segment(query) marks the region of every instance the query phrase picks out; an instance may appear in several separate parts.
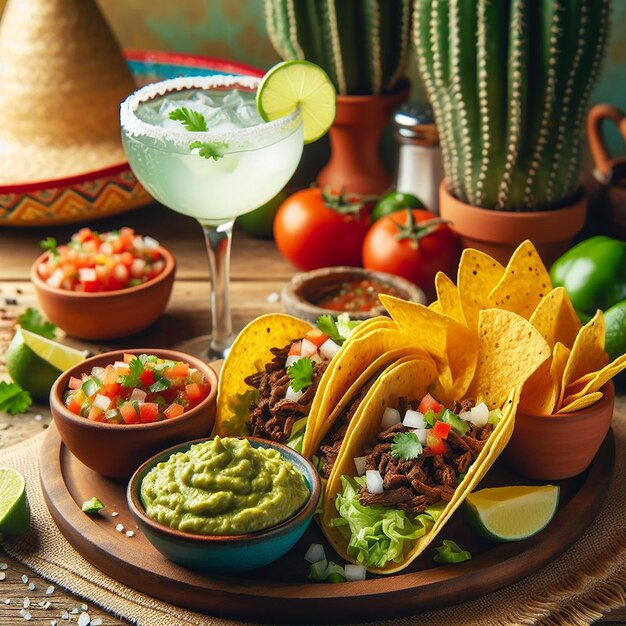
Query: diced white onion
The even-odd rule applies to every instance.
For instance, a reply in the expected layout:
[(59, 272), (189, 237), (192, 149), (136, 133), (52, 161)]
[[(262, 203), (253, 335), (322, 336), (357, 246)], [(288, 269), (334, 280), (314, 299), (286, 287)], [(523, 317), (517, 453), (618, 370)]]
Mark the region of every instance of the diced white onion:
[(91, 375), (97, 377), (101, 382), (104, 378), (105, 374), (105, 368), (97, 366), (94, 366), (91, 371)]
[(93, 404), (96, 407), (104, 411), (108, 410), (112, 400), (108, 397), (101, 394), (97, 394), (94, 399)]
[(484, 427), (487, 423), (489, 414), (489, 410), (487, 406), (484, 402), (482, 402), (471, 409), (470, 412), (471, 413), (470, 418), (471, 423), (478, 427)]
[(358, 457), (354, 458), (354, 462), (357, 473), (360, 476), (364, 475), (366, 470), (366, 456), (360, 456), (362, 457)]
[(425, 445), (427, 442), (427, 438), (428, 434), (431, 430), (427, 428), (418, 428), (411, 431), (415, 433), (419, 440), (422, 445)]
[(134, 388), (130, 396), (129, 400), (132, 402), (142, 402), (145, 400), (146, 396), (146, 392), (140, 389), (136, 388)]
[(301, 357), (297, 355), (288, 355), (286, 359), (285, 367), (287, 368), (289, 367), (298, 361)]
[(322, 355), (329, 360), (331, 360), (337, 354), (341, 347), (331, 339), (329, 338), (320, 346), (319, 350)]
[(143, 243), (145, 248), (148, 249), (154, 249), (160, 246), (159, 242), (155, 239), (149, 236), (145, 236), (143, 239)]
[(389, 407), (384, 411), (381, 423), (381, 429), (385, 430), (396, 424), (401, 423), (401, 418), (399, 410)]
[(47, 284), (52, 287), (57, 288), (62, 284), (64, 278), (64, 274), (61, 269), (57, 269), (46, 281)]
[(383, 478), (378, 470), (366, 470), (366, 487), (369, 492), (373, 494), (379, 494), (383, 493)]
[(132, 277), (136, 278), (140, 278), (143, 274), (146, 264), (146, 260), (139, 258), (133, 259), (130, 269), (130, 273)]
[(96, 281), (97, 277), (95, 269), (91, 268), (80, 268), (79, 271), (79, 280), (82, 282), (91, 282)]
[(133, 247), (139, 250), (142, 250), (144, 246), (144, 239), (140, 236), (136, 236), (133, 240)]
[(346, 564), (344, 567), (346, 581), (360, 581), (366, 579), (366, 570), (364, 566), (352, 564)]
[(317, 346), (313, 343), (306, 339), (303, 339), (301, 346), (301, 357), (310, 357), (314, 355), (317, 351)]
[(304, 391), (302, 390), (298, 391), (294, 391), (290, 385), (287, 389), (285, 396), (285, 399), (296, 402), (304, 395)]
[(459, 417), (465, 421), (471, 421), (471, 412), (469, 411), (464, 411), (459, 414)]
[(412, 410), (407, 410), (404, 417), (403, 421), (403, 425), (409, 428), (418, 429), (422, 429), (426, 427), (426, 422), (423, 414), (420, 412)]
[(113, 368), (117, 370), (118, 369), (127, 369), (129, 366), (126, 362), (122, 361), (115, 361), (113, 365)]
[(305, 556), (305, 560), (312, 564), (321, 561), (325, 561), (326, 557), (323, 545), (321, 544), (311, 544)]
[(311, 361), (316, 364), (319, 364), (323, 362), (323, 360), (319, 353), (316, 353), (310, 357)]

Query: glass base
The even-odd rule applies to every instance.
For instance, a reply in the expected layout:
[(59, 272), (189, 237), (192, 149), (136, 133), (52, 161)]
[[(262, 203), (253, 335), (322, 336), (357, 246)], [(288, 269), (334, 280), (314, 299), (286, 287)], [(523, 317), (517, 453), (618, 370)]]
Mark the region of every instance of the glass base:
[(179, 343), (174, 346), (174, 349), (197, 357), (206, 362), (209, 362), (226, 358), (235, 337), (231, 337), (227, 340), (220, 343), (223, 345), (214, 345), (213, 338), (211, 335), (202, 335)]

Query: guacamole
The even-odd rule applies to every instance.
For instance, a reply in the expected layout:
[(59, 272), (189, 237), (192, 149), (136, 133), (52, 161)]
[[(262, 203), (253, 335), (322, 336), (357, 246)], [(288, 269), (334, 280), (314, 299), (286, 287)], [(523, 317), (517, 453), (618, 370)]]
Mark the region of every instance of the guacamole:
[(247, 439), (217, 438), (194, 445), (187, 451), (174, 454), (167, 460), (156, 465), (143, 479), (141, 487), (141, 498), (148, 517), (163, 524), (185, 532), (208, 535), (229, 535), (250, 533), (271, 527), (285, 520), (297, 512), (309, 498), (309, 490), (300, 472), (276, 450), (253, 447)]

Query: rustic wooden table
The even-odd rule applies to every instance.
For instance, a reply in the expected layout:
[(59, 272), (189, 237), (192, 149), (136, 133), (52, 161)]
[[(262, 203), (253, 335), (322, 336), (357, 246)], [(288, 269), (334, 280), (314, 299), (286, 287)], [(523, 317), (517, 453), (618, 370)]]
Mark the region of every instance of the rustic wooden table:
[[(151, 206), (134, 212), (100, 221), (94, 225), (96, 229), (104, 231), (128, 225), (143, 233), (153, 236), (174, 253), (178, 263), (176, 281), (169, 305), (164, 315), (147, 331), (127, 339), (105, 344), (87, 344), (67, 339), (67, 343), (92, 350), (120, 347), (168, 347), (182, 340), (210, 332), (209, 311), (210, 283), (201, 229), (195, 221), (158, 206)], [(0, 584), (0, 625), (5, 626), (24, 624), (24, 602), (28, 597), (32, 624), (49, 626), (54, 619), (60, 624), (77, 621), (81, 612), (86, 611), (92, 620), (102, 620), (103, 626), (119, 626), (127, 624), (93, 605), (85, 605), (81, 599), (49, 583), (24, 566), (9, 557), (0, 550)], [(295, 270), (280, 257), (272, 242), (254, 240), (239, 232), (235, 232), (231, 268), (231, 299), (235, 331), (239, 330), (249, 321), (260, 314), (282, 310), (278, 298), (280, 290)], [(39, 253), (38, 240), (54, 235), (60, 242), (67, 241), (76, 228), (75, 224), (63, 227), (40, 229), (0, 229), (0, 379), (7, 379), (3, 356), (12, 335), (15, 318), (28, 306), (37, 306), (29, 275), (30, 264)], [(0, 413), (0, 465), (2, 449), (31, 437), (47, 427), (51, 419), (48, 407), (38, 405), (25, 415), (12, 416)], [(626, 626), (626, 607), (612, 612), (598, 623)], [(626, 397), (617, 398), (617, 410), (626, 415)], [(47, 608), (41, 605), (47, 601), (52, 604)], [(69, 615), (62, 620), (65, 611)]]

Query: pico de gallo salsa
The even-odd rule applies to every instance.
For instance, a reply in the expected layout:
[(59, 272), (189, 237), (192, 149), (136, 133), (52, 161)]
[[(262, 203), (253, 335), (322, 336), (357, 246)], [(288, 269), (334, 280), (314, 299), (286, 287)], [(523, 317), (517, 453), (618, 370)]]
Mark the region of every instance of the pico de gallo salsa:
[(315, 303), (319, 307), (334, 311), (359, 312), (367, 312), (380, 305), (379, 294), (401, 297), (400, 293), (391, 284), (372, 279), (360, 279), (341, 282), (319, 297)]
[(184, 362), (159, 358), (154, 355), (143, 354), (139, 355), (125, 354), (123, 361), (117, 361), (104, 367), (94, 367), (89, 374), (84, 372), (81, 377), (71, 377), (65, 395), (65, 406), (75, 414), (97, 422), (116, 424), (130, 424), (147, 423), (176, 418), (201, 403), (209, 394), (210, 386), (205, 379), (203, 373)]
[(74, 234), (69, 243), (57, 247), (56, 239), (49, 237), (40, 244), (50, 254), (37, 267), (39, 275), (49, 286), (75, 292), (104, 292), (128, 288), (139, 285), (155, 277), (163, 271), (165, 263), (158, 249), (160, 243), (153, 238), (140, 236), (131, 228), (124, 227), (119, 230), (101, 233), (86, 227)]

